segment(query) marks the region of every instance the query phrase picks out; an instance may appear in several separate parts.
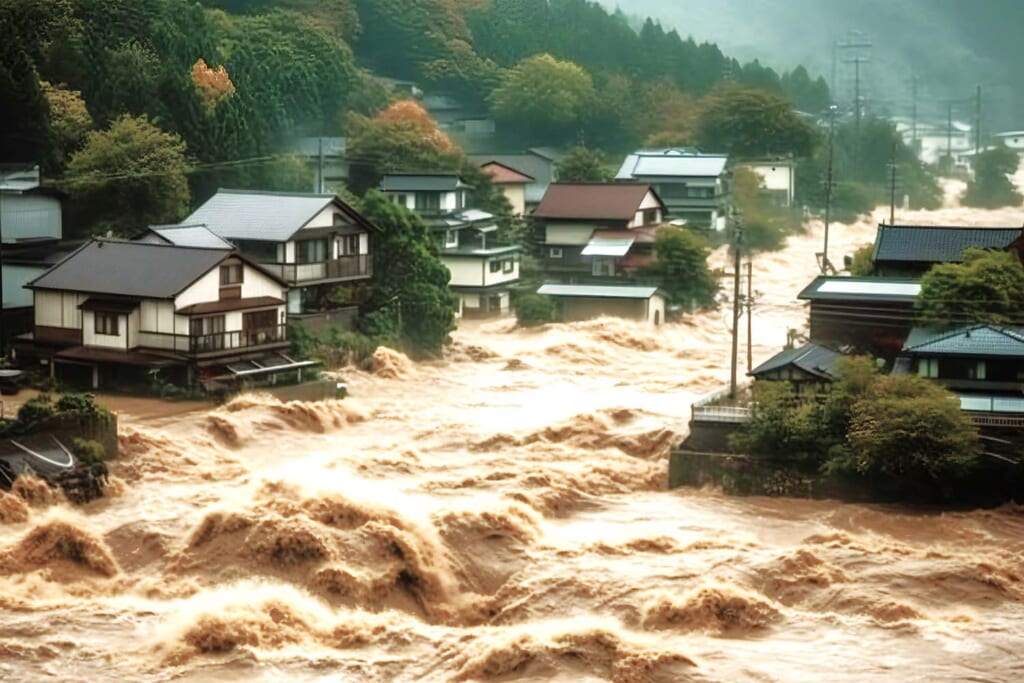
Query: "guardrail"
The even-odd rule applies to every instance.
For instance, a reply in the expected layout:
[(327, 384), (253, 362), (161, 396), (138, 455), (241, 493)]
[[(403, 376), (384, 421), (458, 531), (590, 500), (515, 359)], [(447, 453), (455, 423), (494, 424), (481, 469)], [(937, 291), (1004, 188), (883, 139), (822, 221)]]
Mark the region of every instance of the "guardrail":
[[(724, 386), (697, 399), (691, 405), (691, 419), (695, 422), (705, 422), (739, 424), (749, 421), (752, 414), (751, 408), (747, 406), (718, 406), (713, 404), (730, 396), (731, 391), (729, 386)], [(738, 390), (744, 389), (748, 383), (744, 383), (738, 386)]]

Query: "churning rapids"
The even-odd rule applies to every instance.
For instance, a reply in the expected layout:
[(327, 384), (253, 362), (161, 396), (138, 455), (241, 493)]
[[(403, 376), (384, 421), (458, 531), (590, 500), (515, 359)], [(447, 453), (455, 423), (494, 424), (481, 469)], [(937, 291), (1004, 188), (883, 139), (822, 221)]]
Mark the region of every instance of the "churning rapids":
[[(463, 325), (446, 360), (419, 365), (383, 348), (368, 371), (344, 370), (354, 399), (318, 404), (288, 403), (248, 395), (220, 408), (161, 417), (122, 412), (121, 456), (109, 497), (72, 510), (29, 485), (0, 499), (0, 679), (12, 681), (788, 681), (1011, 681), (1024, 672), (1024, 512), (1012, 506), (992, 511), (938, 512), (815, 501), (729, 498), (713, 491), (665, 491), (668, 449), (684, 432), (691, 399), (728, 379), (726, 309), (657, 330), (611, 319), (521, 331), (507, 321)], [(806, 316), (793, 297), (813, 277), (821, 225), (813, 225), (782, 252), (756, 258), (755, 361), (773, 353)], [(902, 214), (903, 221), (1020, 225), (1020, 212), (979, 212), (950, 208), (928, 214)], [(874, 223), (868, 221), (835, 229), (833, 259), (873, 238)]]

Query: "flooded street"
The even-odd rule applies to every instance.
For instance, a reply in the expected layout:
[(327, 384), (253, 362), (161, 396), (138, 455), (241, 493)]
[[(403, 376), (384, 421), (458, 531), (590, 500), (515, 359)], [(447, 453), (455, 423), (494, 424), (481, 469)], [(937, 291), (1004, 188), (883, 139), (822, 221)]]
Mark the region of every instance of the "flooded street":
[[(944, 512), (819, 501), (727, 497), (713, 491), (665, 491), (669, 448), (684, 435), (691, 400), (728, 380), (728, 308), (658, 329), (612, 319), (520, 330), (510, 321), (464, 323), (446, 360), (418, 364), (382, 348), (369, 371), (341, 370), (352, 398), (308, 405), (246, 395), (221, 408), (113, 400), (121, 415), (122, 458), (112, 465), (114, 495), (80, 508), (43, 504), (27, 507), (9, 493), (0, 498), (0, 679), (14, 681), (751, 681), (1014, 681), (1024, 674), (1024, 511), (1011, 505), (994, 511)], [(807, 316), (795, 296), (815, 275), (822, 226), (816, 224), (781, 252), (755, 257), (755, 363), (775, 353)], [(1020, 225), (1020, 211), (978, 212), (953, 207), (926, 213), (899, 212), (900, 222)], [(875, 222), (833, 227), (831, 258), (834, 263), (874, 236)]]

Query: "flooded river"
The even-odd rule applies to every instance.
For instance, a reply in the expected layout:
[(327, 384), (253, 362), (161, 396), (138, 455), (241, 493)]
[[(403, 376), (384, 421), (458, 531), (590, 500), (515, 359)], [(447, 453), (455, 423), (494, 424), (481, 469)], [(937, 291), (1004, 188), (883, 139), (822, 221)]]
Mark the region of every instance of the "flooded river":
[[(728, 379), (728, 313), (724, 310), (656, 330), (612, 319), (518, 331), (509, 321), (466, 323), (446, 360), (416, 365), (397, 353), (380, 350), (370, 371), (343, 370), (352, 398), (323, 404), (284, 403), (253, 395), (212, 410), (190, 406), (165, 413), (149, 402), (114, 402), (122, 414), (122, 448), (110, 497), (76, 509), (42, 500), (30, 506), (10, 494), (0, 499), (0, 680), (21, 681), (786, 681), (1015, 681), (1024, 673), (1024, 512), (1014, 506), (992, 511), (946, 512), (796, 500), (727, 497), (713, 491), (665, 491), (668, 450), (683, 434), (691, 400)], [(779, 253), (756, 258), (755, 363), (774, 353), (806, 316), (793, 297), (813, 276), (821, 235), (818, 224)], [(952, 208), (929, 214), (901, 214), (904, 222), (1020, 225), (1020, 212), (973, 212)], [(832, 261), (873, 238), (874, 224), (869, 221), (834, 229)]]

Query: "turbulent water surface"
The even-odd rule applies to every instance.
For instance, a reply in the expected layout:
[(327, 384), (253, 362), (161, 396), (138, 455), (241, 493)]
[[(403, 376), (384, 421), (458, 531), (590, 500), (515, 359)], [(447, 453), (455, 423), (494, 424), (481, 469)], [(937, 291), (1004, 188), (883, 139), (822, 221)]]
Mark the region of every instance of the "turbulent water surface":
[[(352, 399), (306, 405), (247, 395), (213, 411), (186, 405), (160, 417), (152, 403), (122, 404), (122, 451), (109, 497), (80, 509), (61, 505), (29, 482), (0, 501), (0, 680), (224, 681), (1012, 681), (1024, 673), (1024, 515), (1017, 508), (955, 513), (795, 500), (730, 498), (711, 491), (665, 491), (667, 452), (684, 431), (690, 400), (728, 378), (726, 313), (720, 312), (655, 330), (612, 319), (520, 331), (507, 321), (464, 325), (445, 361), (415, 365), (397, 353), (379, 350), (371, 369), (343, 371)], [(792, 297), (814, 275), (820, 225), (779, 253), (758, 258), (754, 270), (759, 299), (754, 359), (771, 355), (806, 317)], [(971, 213), (952, 208), (904, 221), (1021, 224), (1017, 212)], [(833, 260), (873, 237), (873, 226), (868, 222), (835, 230)]]

